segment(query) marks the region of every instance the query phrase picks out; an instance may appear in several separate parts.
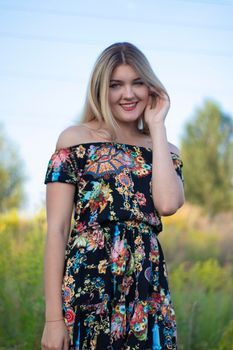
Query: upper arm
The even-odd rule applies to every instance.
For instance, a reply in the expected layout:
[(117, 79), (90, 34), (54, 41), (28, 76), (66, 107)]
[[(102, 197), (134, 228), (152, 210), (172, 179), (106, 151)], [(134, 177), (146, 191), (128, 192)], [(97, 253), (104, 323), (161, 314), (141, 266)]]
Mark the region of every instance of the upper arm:
[(67, 128), (60, 134), (56, 146), (56, 151), (54, 154), (55, 158), (52, 158), (47, 171), (45, 183), (47, 183), (46, 200), (48, 231), (52, 233), (61, 232), (66, 235), (69, 233), (73, 209), (76, 184), (79, 178), (77, 172), (78, 164), (76, 163), (77, 159), (74, 159), (70, 153), (69, 147), (75, 145), (85, 142), (89, 138), (90, 140), (88, 129), (80, 126), (82, 125), (75, 125)]
[(73, 210), (76, 184), (78, 180), (77, 171), (77, 165), (69, 149), (69, 146), (78, 144), (78, 140), (79, 138), (77, 126), (71, 126), (63, 131), (60, 135), (57, 142), (55, 156), (50, 163), (47, 171), (45, 183), (47, 184), (46, 195), (46, 204), (47, 218), (48, 232), (55, 233), (62, 233), (66, 235), (69, 233)]
[(70, 230), (71, 221), (73, 210), (74, 204), (75, 186), (71, 184), (62, 183), (48, 183), (46, 193), (46, 204), (47, 218), (48, 232), (56, 234), (59, 233), (63, 233), (66, 239), (68, 235)]
[(180, 156), (180, 151), (178, 147), (177, 147), (173, 144), (169, 142), (169, 146), (170, 152), (174, 153), (179, 156)]
[(178, 176), (180, 180), (180, 187), (181, 199), (182, 197), (181, 203), (183, 204), (185, 199), (184, 192), (184, 188), (183, 186), (184, 182), (182, 169), (183, 165), (182, 159), (181, 161), (180, 156), (180, 151), (178, 147), (177, 147), (173, 144), (169, 143), (169, 148), (171, 153), (172, 151), (173, 155), (172, 156), (174, 167)]

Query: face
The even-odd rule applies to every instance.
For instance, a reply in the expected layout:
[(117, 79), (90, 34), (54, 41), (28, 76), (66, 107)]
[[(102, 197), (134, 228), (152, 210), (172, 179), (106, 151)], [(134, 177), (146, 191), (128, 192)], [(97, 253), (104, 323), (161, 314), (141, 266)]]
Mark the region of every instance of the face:
[(142, 80), (137, 73), (130, 65), (123, 64), (115, 68), (110, 79), (109, 92), (109, 104), (114, 117), (120, 121), (133, 122), (137, 120), (143, 113), (146, 106), (148, 102), (149, 94), (149, 88), (144, 84)]

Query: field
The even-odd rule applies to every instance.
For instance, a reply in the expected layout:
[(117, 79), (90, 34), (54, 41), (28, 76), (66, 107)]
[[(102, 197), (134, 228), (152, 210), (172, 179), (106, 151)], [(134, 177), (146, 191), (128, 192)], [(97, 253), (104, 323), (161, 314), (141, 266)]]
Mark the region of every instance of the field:
[[(164, 218), (164, 232), (159, 236), (165, 255), (167, 263), (171, 293), (177, 316), (179, 350), (233, 350), (233, 225), (232, 214), (224, 214), (212, 217), (205, 216), (199, 208), (187, 205), (174, 216)], [(20, 217), (15, 210), (0, 216), (0, 350), (39, 350), (44, 316), (43, 285), (43, 255), (46, 226), (45, 214), (42, 210), (31, 219)]]

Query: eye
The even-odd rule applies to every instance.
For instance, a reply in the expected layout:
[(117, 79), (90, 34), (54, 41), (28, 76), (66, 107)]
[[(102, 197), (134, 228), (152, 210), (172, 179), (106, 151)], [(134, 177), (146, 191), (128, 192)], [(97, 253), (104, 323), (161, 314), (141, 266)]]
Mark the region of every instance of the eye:
[(114, 89), (120, 87), (120, 84), (118, 83), (112, 83), (112, 85), (111, 83), (109, 87)]
[(138, 85), (139, 86), (144, 85), (144, 82), (142, 81), (136, 81), (135, 80), (134, 85)]

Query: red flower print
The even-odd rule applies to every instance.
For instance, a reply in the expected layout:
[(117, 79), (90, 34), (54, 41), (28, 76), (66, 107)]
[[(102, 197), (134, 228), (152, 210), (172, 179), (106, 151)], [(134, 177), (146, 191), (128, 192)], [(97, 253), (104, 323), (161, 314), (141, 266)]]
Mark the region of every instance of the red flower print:
[(148, 310), (148, 305), (144, 302), (140, 302), (142, 303), (137, 304), (135, 308), (133, 316), (130, 322), (130, 327), (133, 331), (136, 337), (142, 340), (145, 340), (147, 336), (148, 318), (147, 314)]
[(75, 319), (75, 312), (72, 310), (74, 309), (68, 308), (65, 313), (65, 319), (68, 326), (72, 325), (74, 323)]
[(141, 205), (146, 205), (146, 199), (144, 194), (137, 191), (135, 195), (137, 200), (140, 206)]
[(153, 314), (157, 312), (160, 308), (161, 307), (162, 299), (160, 293), (153, 292), (151, 297), (148, 301), (148, 302), (150, 306), (150, 313)]
[(68, 149), (62, 149), (58, 152), (55, 152), (52, 158), (52, 166), (55, 167), (59, 167), (63, 161), (64, 163), (68, 158), (70, 153)]
[(121, 338), (124, 336), (126, 329), (126, 315), (119, 312), (116, 312), (113, 316), (112, 314), (111, 323), (111, 333), (114, 339), (116, 340)]
[(80, 232), (81, 232), (87, 228), (88, 227), (84, 224), (86, 223), (78, 222), (77, 226), (76, 227), (77, 231)]

